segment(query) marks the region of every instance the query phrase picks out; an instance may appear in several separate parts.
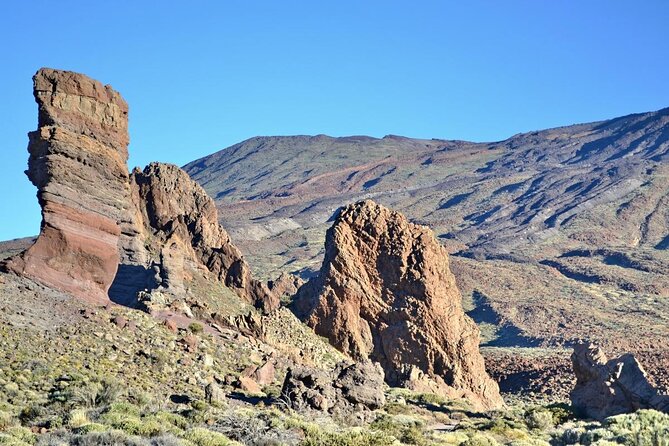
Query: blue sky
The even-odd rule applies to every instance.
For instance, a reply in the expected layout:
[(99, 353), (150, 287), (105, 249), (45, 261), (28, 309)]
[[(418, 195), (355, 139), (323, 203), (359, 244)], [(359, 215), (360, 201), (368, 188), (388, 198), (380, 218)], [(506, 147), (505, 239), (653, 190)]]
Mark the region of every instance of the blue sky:
[(373, 1), (118, 1), (104, 2), (67, 0), (59, 1), (5, 1), (0, 16), (1, 49), (0, 166), (1, 210), (0, 240), (37, 234), (40, 218), (34, 189), (23, 173), (27, 165), (27, 132), (36, 128), (36, 110), (31, 91), (31, 77), (40, 66), (80, 71), (115, 87), (130, 103), (131, 167), (154, 160), (183, 164), (255, 135), (327, 134), (336, 136), (358, 134), (381, 136), (388, 134), (483, 141), (499, 140), (520, 132), (669, 107), (669, 2), (605, 0)]

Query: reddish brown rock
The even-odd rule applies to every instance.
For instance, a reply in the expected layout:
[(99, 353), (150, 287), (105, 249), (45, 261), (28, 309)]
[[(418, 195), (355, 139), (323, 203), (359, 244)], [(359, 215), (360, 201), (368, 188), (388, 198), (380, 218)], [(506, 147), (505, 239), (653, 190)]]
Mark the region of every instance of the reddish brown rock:
[(29, 134), (29, 168), (26, 175), (38, 189), (38, 197), (42, 210), (42, 223), (39, 237), (29, 249), (8, 261), (5, 268), (83, 299), (103, 303), (108, 301), (107, 292), (116, 274), (119, 258), (117, 247), (120, 233), (119, 223), (124, 217), (128, 191), (127, 152), (128, 139), (127, 124), (128, 107), (122, 97), (110, 87), (77, 73), (42, 68), (33, 77), (35, 98), (39, 108), (38, 130)]
[(600, 420), (614, 415), (633, 412), (640, 409), (653, 409), (669, 413), (669, 395), (659, 394), (657, 389), (648, 382), (647, 376), (641, 365), (632, 354), (627, 353), (618, 358), (609, 360), (601, 349), (591, 343), (579, 343), (574, 346), (574, 350), (571, 358), (577, 382), (570, 395), (573, 407), (579, 412), (588, 417)]
[(386, 382), (394, 386), (406, 386), (447, 396), (467, 398), (477, 409), (495, 408), (503, 404), (497, 384), (486, 373), (483, 359), (478, 349), (480, 334), (476, 324), (462, 311), (461, 296), (449, 267), (447, 251), (442, 247), (428, 228), (409, 223), (404, 216), (368, 200), (348, 206), (341, 211), (326, 237), (326, 254), (319, 276), (300, 289), (297, 296), (296, 310), (317, 333), (328, 338), (335, 347), (357, 359), (368, 358), (384, 367)]
[(253, 394), (258, 394), (262, 393), (262, 389), (252, 378), (245, 376), (240, 376), (238, 380), (237, 385), (242, 391), (247, 392)]
[(252, 377), (260, 385), (268, 385), (274, 382), (276, 373), (275, 365), (273, 359), (269, 359), (269, 360), (255, 370)]
[(177, 294), (183, 294), (186, 285), (194, 276), (201, 276), (222, 282), (246, 301), (269, 311), (273, 306), (268, 289), (263, 283), (252, 278), (250, 269), (239, 250), (233, 245), (227, 233), (218, 222), (218, 213), (213, 201), (202, 188), (177, 166), (163, 163), (152, 163), (143, 170), (135, 169), (130, 178), (132, 200), (135, 211), (130, 230), (125, 232), (136, 235), (127, 239), (122, 245), (125, 266), (134, 265), (139, 268), (129, 269), (133, 276), (129, 279), (144, 281), (140, 272), (147, 271), (156, 279), (158, 288)]
[(178, 331), (178, 326), (176, 322), (174, 320), (170, 319), (166, 319), (164, 322), (165, 325), (168, 330), (175, 333)]
[(281, 298), (285, 296), (290, 297), (294, 296), (300, 288), (304, 284), (304, 280), (299, 277), (292, 274), (282, 273), (276, 280), (272, 280), (267, 284), (270, 291), (275, 297), (276, 301), (280, 302)]

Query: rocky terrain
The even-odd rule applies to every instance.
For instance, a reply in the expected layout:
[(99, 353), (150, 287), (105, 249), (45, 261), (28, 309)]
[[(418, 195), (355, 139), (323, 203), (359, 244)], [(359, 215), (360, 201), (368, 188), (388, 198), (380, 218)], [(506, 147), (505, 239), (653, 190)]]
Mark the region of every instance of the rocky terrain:
[[(668, 390), (669, 382), (664, 371), (669, 366), (667, 303), (667, 257), (668, 211), (666, 195), (668, 189), (666, 160), (669, 149), (669, 108), (654, 112), (516, 135), (504, 141), (491, 143), (411, 139), (391, 135), (380, 139), (361, 136), (338, 138), (324, 136), (256, 137), (186, 165), (185, 169), (217, 202), (222, 222), (260, 277), (272, 277), (281, 272), (292, 272), (308, 278), (316, 274), (325, 253), (323, 242), (333, 215), (339, 207), (368, 198), (403, 213), (413, 222), (431, 227), (451, 255), (450, 266), (463, 294), (465, 307), (481, 328), (489, 358), (522, 354), (521, 362), (530, 363), (534, 356), (527, 348), (551, 347), (554, 353), (543, 350), (541, 364), (566, 364), (564, 348), (579, 339), (591, 339), (613, 354), (632, 351), (648, 371), (653, 382)], [(543, 390), (553, 393), (552, 385)]]
[[(669, 435), (668, 397), (650, 381), (662, 382), (663, 350), (648, 336), (645, 344), (626, 343), (614, 327), (602, 326), (608, 345), (637, 347), (636, 354), (656, 355), (650, 378), (631, 353), (610, 361), (592, 344), (576, 343), (569, 368), (564, 366), (566, 337), (541, 336), (531, 331), (560, 312), (559, 329), (575, 324), (561, 299), (545, 302), (543, 320), (520, 322), (535, 311), (536, 297), (508, 295), (520, 289), (505, 284), (514, 274), (523, 275), (527, 292), (542, 288), (548, 294), (568, 280), (580, 284), (584, 270), (599, 271), (597, 263), (629, 267), (660, 276), (663, 259), (640, 249), (570, 247), (558, 256), (542, 258), (529, 247), (500, 255), (498, 245), (477, 241), (474, 227), (452, 226), (463, 234), (437, 238), (431, 229), (371, 200), (357, 201), (331, 213), (315, 202), (311, 229), (293, 218), (258, 216), (278, 203), (328, 197), (329, 175), (347, 175), (338, 188), (360, 173), (346, 169), (347, 157), (372, 160), (363, 167), (379, 173), (373, 159), (407, 162), (402, 169), (411, 169), (412, 158), (436, 149), (437, 153), (466, 150), (475, 164), (479, 152), (496, 150), (467, 143), (383, 138), (318, 139), (336, 151), (318, 156), (336, 158), (337, 170), (295, 172), (284, 163), (217, 195), (218, 205), (183, 169), (158, 162), (127, 172), (128, 108), (119, 93), (79, 73), (41, 68), (34, 77), (34, 94), (39, 107), (38, 130), (30, 134), (28, 176), (37, 188), (43, 219), (39, 237), (2, 243), (0, 253), (0, 445), (270, 445), (563, 445), (656, 444)], [(586, 282), (593, 293), (614, 286), (618, 303), (649, 294), (659, 306), (665, 290), (660, 282), (645, 284), (613, 273), (605, 280)], [(267, 268), (274, 249), (291, 235), (316, 240), (320, 225), (328, 225), (320, 271), (309, 269), (320, 255), (307, 243), (280, 266)], [(219, 221), (238, 218), (234, 230), (268, 242), (270, 250), (254, 272)], [(641, 328), (661, 337), (662, 321), (649, 311)], [(248, 193), (265, 180), (275, 191), (241, 199), (236, 193)], [(362, 189), (371, 189), (398, 169), (392, 167), (377, 178), (363, 180)], [(647, 218), (647, 241), (663, 232), (656, 219)], [(475, 172), (483, 175), (504, 155), (501, 149)], [(296, 175), (311, 176), (302, 186), (278, 184)], [(593, 327), (612, 309), (602, 304), (601, 314), (589, 314)], [(556, 283), (547, 283), (544, 273), (558, 270)], [(429, 183), (417, 178), (410, 191), (418, 191)], [(483, 223), (497, 211), (469, 219)], [(448, 201), (453, 207), (466, 199), (456, 195)], [(508, 246), (508, 238), (500, 237), (499, 246)], [(496, 378), (507, 396), (504, 402)]]

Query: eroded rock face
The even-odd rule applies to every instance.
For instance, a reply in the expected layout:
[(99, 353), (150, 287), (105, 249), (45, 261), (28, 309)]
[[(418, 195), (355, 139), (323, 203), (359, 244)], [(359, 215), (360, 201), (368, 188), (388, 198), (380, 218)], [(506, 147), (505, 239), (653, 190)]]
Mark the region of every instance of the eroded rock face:
[(384, 376), (382, 368), (377, 364), (367, 361), (352, 364), (340, 363), (333, 371), (329, 372), (304, 366), (295, 366), (288, 371), (282, 389), (282, 395), (294, 410), (306, 411), (310, 410), (341, 414), (354, 411), (378, 409), (385, 404), (385, 398), (383, 390)]
[(450, 397), (466, 398), (478, 409), (494, 408), (503, 404), (497, 384), (486, 374), (483, 359), (478, 350), (480, 333), (476, 325), (463, 311), (460, 294), (449, 268), (448, 255), (428, 228), (412, 224), (402, 215), (367, 200), (343, 208), (327, 234), (325, 258), (319, 275), (300, 289), (296, 298), (296, 312), (319, 334), (328, 338), (334, 346), (356, 359), (370, 359), (381, 364), (385, 372), (385, 381), (394, 386), (406, 386), (417, 390), (434, 392)]
[(570, 395), (573, 407), (584, 415), (599, 420), (615, 415), (633, 412), (640, 409), (654, 409), (665, 412), (669, 412), (669, 395), (661, 395), (648, 381), (645, 371), (632, 354), (625, 354), (620, 357), (609, 360), (601, 349), (590, 343), (579, 343), (574, 346), (574, 350), (571, 358), (577, 382)]
[(38, 199), (42, 209), (42, 220), (40, 234), (33, 246), (7, 262), (6, 268), (82, 299), (103, 303), (108, 301), (107, 292), (116, 273), (119, 260), (117, 245), (120, 233), (118, 222), (125, 217), (128, 193), (127, 146), (129, 141), (127, 127), (128, 106), (121, 96), (110, 87), (77, 73), (43, 68), (33, 77), (35, 98), (39, 108), (38, 129), (29, 134), (29, 167), (26, 173), (31, 181), (38, 189)]
[(144, 281), (141, 271), (147, 271), (162, 289), (177, 294), (184, 294), (185, 283), (198, 274), (220, 281), (248, 302), (262, 307), (269, 302), (269, 292), (263, 283), (252, 278), (250, 268), (239, 251), (232, 243), (227, 233), (218, 222), (218, 213), (213, 201), (199, 185), (177, 166), (163, 163), (151, 163), (143, 170), (135, 169), (130, 176), (131, 195), (135, 212), (125, 233), (132, 234), (122, 246), (123, 263), (129, 267), (133, 265), (143, 267), (137, 269), (131, 279)]
[(157, 289), (178, 299), (174, 303), (188, 315), (190, 308), (185, 304), (187, 283), (197, 276), (207, 284), (219, 281), (243, 299), (268, 310), (278, 305), (278, 297), (273, 299), (265, 285), (251, 277), (250, 268), (219, 223), (215, 205), (202, 188), (177, 166), (154, 163), (129, 175), (127, 168), (128, 150), (128, 106), (119, 94), (110, 87), (77, 73), (43, 68), (34, 77), (34, 94), (39, 107), (38, 131), (30, 133), (28, 177), (37, 188), (43, 217), (40, 234), (33, 246), (3, 264), (4, 268), (85, 300), (107, 304), (110, 294), (115, 302), (128, 305), (138, 305), (138, 293)]

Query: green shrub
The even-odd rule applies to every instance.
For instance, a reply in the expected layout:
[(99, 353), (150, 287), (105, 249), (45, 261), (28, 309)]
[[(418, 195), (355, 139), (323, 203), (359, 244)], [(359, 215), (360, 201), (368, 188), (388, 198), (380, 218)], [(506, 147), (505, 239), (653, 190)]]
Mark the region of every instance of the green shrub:
[(189, 331), (194, 334), (199, 334), (203, 332), (204, 328), (202, 324), (197, 322), (192, 322), (188, 327)]
[(11, 413), (6, 411), (0, 411), (0, 431), (6, 430), (8, 428), (14, 425), (16, 421)]
[(191, 442), (197, 446), (223, 446), (234, 445), (235, 443), (222, 434), (202, 428), (194, 428), (188, 431), (187, 431), (183, 438)]
[(464, 442), (463, 442), (461, 446), (499, 446), (499, 443), (493, 438), (489, 436), (484, 434), (474, 433)]
[(525, 415), (525, 421), (527, 425), (530, 429), (544, 431), (553, 428), (555, 424), (554, 416), (552, 412), (546, 409), (542, 408), (539, 408), (528, 411)]
[(71, 428), (77, 428), (85, 425), (90, 423), (87, 412), (83, 409), (76, 409), (71, 411), (68, 415), (68, 426)]

